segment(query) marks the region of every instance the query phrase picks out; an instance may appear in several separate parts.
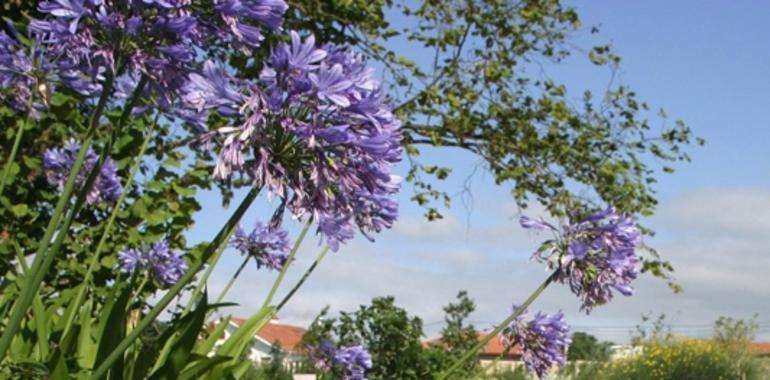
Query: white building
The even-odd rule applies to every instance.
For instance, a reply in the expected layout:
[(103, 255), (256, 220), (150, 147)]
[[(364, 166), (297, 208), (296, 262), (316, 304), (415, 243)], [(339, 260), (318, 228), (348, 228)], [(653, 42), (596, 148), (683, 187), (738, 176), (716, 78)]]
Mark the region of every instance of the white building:
[[(288, 369), (294, 369), (298, 367), (303, 359), (301, 343), (301, 339), (306, 330), (302, 327), (282, 323), (275, 317), (259, 331), (254, 337), (249, 351), (248, 356), (254, 363), (262, 363), (267, 362), (271, 359), (270, 352), (273, 344), (277, 343), (285, 355), (284, 362), (284, 366)], [(216, 346), (223, 344), (247, 319), (234, 317), (229, 320), (228, 326), (225, 329), (223, 337), (217, 341)]]

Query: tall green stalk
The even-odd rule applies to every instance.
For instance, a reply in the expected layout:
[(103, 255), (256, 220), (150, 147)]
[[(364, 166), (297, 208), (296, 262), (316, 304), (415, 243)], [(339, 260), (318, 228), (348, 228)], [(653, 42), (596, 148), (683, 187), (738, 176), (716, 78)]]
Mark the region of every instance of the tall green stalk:
[[(70, 225), (86, 201), (88, 192), (92, 187), (98, 177), (103, 166), (107, 159), (115, 141), (126, 124), (131, 113), (136, 105), (141, 94), (148, 81), (148, 77), (143, 75), (133, 92), (129, 102), (125, 105), (117, 124), (113, 129), (106, 143), (101, 152), (97, 162), (88, 174), (84, 183), (77, 195), (74, 205), (60, 224), (53, 245), (49, 250), (44, 253), (44, 259), (37, 271), (33, 273), (34, 277), (33, 284), (39, 287), (42, 282), (45, 275), (48, 271), (67, 235)], [(73, 172), (78, 173), (80, 172), (73, 169)]]
[(91, 146), (98, 121), (102, 115), (114, 82), (114, 76), (109, 75), (104, 85), (102, 94), (91, 116), (88, 129), (85, 137), (58, 201), (53, 214), (47, 226), (42, 239), (39, 244), (30, 270), (25, 277), (20, 296), (13, 306), (9, 320), (0, 338), (0, 362), (4, 360), (13, 338), (18, 332), (22, 320), (32, 300), (40, 285), (39, 283), (35, 284), (34, 280), (43, 263), (45, 254), (66, 208), (74, 189), (75, 181), (84, 163), (88, 150)]
[(279, 274), (273, 284), (261, 308), (262, 309), (267, 308), (270, 304), (277, 290), (283, 279), (297, 252), (307, 233), (312, 222), (312, 218), (309, 218), (299, 235), (292, 248), (288, 257)]
[(248, 263), (250, 257), (246, 256), (244, 260), (233, 275), (228, 282), (225, 287), (217, 298), (214, 304), (219, 304), (224, 298), (242, 271)]
[(27, 103), (27, 114), (16, 132), (13, 145), (9, 156), (4, 166), (2, 177), (0, 180), (0, 197), (4, 192), (4, 188), (7, 182), (13, 162), (14, 162), (21, 142), (24, 130), (29, 123), (34, 96), (31, 94)]
[(166, 293), (150, 311), (136, 326), (114, 349), (99, 365), (92, 375), (91, 379), (99, 379), (103, 377), (131, 344), (151, 325), (160, 314), (173, 300), (191, 281), (202, 267), (205, 264), (211, 259), (213, 254), (224, 244), (227, 242), (240, 220), (256, 198), (260, 191), (260, 187), (253, 187), (226, 223), (220, 230), (212, 242), (206, 249), (199, 260), (191, 264), (190, 268), (185, 273)]
[[(137, 154), (130, 170), (123, 190), (114, 206), (105, 226), (103, 233), (97, 245), (95, 250), (91, 256), (88, 268), (74, 301), (74, 305), (79, 305), (82, 301), (89, 283), (95, 267), (98, 262), (105, 244), (110, 234), (118, 213), (121, 211), (121, 207), (129, 193), (135, 177), (141, 165), (146, 150), (152, 138), (154, 129), (157, 125), (160, 113), (157, 113), (153, 122), (150, 127), (146, 132), (145, 138)], [(75, 317), (77, 313), (74, 308), (72, 313), (66, 316), (66, 321), (64, 330), (62, 334), (62, 342), (66, 339), (67, 334), (70, 330)]]
[(211, 258), (208, 263), (208, 265), (204, 274), (198, 281), (182, 313), (183, 315), (188, 313), (197, 302), (197, 300), (202, 292), (203, 288), (207, 285), (208, 280), (217, 264), (226, 247), (226, 243), (216, 250)]
[(329, 250), (329, 246), (327, 244), (321, 251), (315, 260), (312, 264), (306, 271), (300, 279), (295, 285), (284, 297), (278, 304), (276, 307), (276, 313), (282, 309), (285, 305), (304, 283), (314, 270), (325, 257)]
[(469, 350), (464, 353), (449, 369), (437, 375), (436, 380), (445, 380), (455, 371), (459, 368), (468, 360), (477, 354), (490, 340), (495, 338), (501, 332), (526, 310), (535, 300), (555, 279), (559, 272), (558, 268), (537, 288), (533, 292), (522, 304), (518, 306), (510, 316), (503, 321), (494, 329)]

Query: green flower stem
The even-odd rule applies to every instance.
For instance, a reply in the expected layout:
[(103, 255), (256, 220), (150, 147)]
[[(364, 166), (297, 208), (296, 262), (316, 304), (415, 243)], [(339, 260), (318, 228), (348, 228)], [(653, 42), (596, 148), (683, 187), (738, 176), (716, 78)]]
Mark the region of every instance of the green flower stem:
[(258, 195), (260, 191), (260, 187), (253, 187), (226, 223), (220, 230), (212, 242), (206, 249), (199, 260), (195, 261), (185, 273), (166, 293), (150, 311), (136, 326), (112, 351), (92, 374), (92, 379), (99, 379), (103, 377), (114, 363), (123, 355), (125, 351), (152, 323), (160, 314), (174, 299), (195, 276), (200, 269), (211, 259), (213, 254), (226, 243), (242, 217), (251, 205)]
[(228, 282), (225, 287), (217, 298), (215, 304), (221, 303), (225, 296), (229, 291), (233, 284), (247, 264), (250, 258), (249, 256), (245, 256), (244, 260), (231, 278)]
[(19, 149), (24, 130), (29, 123), (34, 96), (30, 94), (27, 104), (27, 114), (16, 132), (14, 141), (11, 152), (4, 166), (2, 177), (0, 180), (0, 197), (2, 195), (10, 173), (11, 168)]
[[(79, 212), (86, 200), (88, 192), (92, 187), (99, 174), (104, 163), (108, 157), (114, 142), (122, 129), (125, 125), (142, 92), (148, 81), (148, 77), (143, 75), (133, 93), (130, 100), (125, 106), (118, 123), (111, 133), (104, 148), (103, 149), (95, 166), (90, 171), (82, 187), (78, 192), (75, 203), (71, 210), (67, 213), (63, 223), (60, 223), (53, 245), (44, 255), (44, 260), (38, 271), (33, 273), (35, 279), (34, 283), (39, 285), (43, 280), (61, 246), (67, 235), (70, 225)], [(77, 170), (73, 167), (72, 172), (79, 173), (79, 169)], [(94, 122), (98, 123), (98, 118)]]
[(188, 302), (183, 310), (182, 315), (187, 314), (197, 302), (196, 301), (199, 297), (202, 292), (203, 288), (207, 285), (208, 280), (222, 255), (226, 246), (226, 242), (223, 244), (216, 250), (208, 263), (207, 269), (204, 273), (204, 275), (200, 278), (189, 299)]
[(264, 302), (261, 309), (267, 308), (270, 304), (278, 288), (284, 277), (296, 254), (299, 248), (307, 233), (312, 222), (312, 218), (309, 218), (299, 235), (293, 246), (287, 259), (275, 281)]
[(500, 361), (505, 354), (505, 352), (504, 352), (494, 358), (494, 360), (480, 368), (477, 373), (471, 380), (478, 380), (486, 378), (487, 373), (491, 370), (495, 368), (496, 364)]
[(276, 313), (282, 309), (283, 307), (303, 284), (322, 260), (324, 259), (329, 250), (329, 246), (327, 244), (320, 252), (316, 259), (303, 275), (300, 279), (295, 285), (280, 302), (276, 308)]
[(0, 362), (4, 360), (13, 338), (18, 331), (25, 314), (40, 285), (40, 281), (34, 281), (39, 277), (42, 281), (42, 276), (37, 276), (38, 272), (43, 272), (41, 266), (44, 261), (44, 256), (66, 208), (74, 189), (75, 180), (83, 166), (88, 150), (91, 146), (96, 127), (105, 107), (114, 82), (114, 77), (109, 75), (104, 85), (102, 94), (95, 109), (91, 116), (88, 130), (77, 156), (54, 211), (36, 251), (35, 258), (24, 280), (20, 295), (13, 307), (10, 318), (0, 338)]
[(478, 351), (482, 349), (490, 340), (497, 337), (499, 333), (524, 312), (535, 300), (555, 279), (560, 270), (557, 269), (537, 288), (533, 292), (522, 304), (518, 306), (511, 315), (502, 322), (492, 331), (488, 334), (462, 356), (447, 370), (439, 374), (435, 380), (444, 380), (448, 379), (450, 375), (472, 357), (476, 355)]
[[(124, 201), (129, 193), (135, 177), (141, 165), (146, 150), (152, 138), (154, 129), (157, 125), (161, 113), (157, 113), (153, 122), (147, 132), (144, 140), (137, 154), (125, 183), (124, 188), (112, 210), (99, 242), (94, 252), (91, 256), (88, 268), (74, 301), (76, 305), (82, 302), (89, 282), (100, 257), (105, 244), (111, 232), (112, 227)], [(76, 314), (76, 308), (74, 312), (67, 315), (67, 319), (64, 330), (62, 334), (62, 343), (72, 326)]]

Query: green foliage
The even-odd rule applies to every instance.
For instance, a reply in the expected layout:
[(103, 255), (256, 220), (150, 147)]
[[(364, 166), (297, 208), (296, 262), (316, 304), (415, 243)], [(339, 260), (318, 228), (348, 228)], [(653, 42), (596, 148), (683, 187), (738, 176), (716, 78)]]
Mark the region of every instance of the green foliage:
[(600, 380), (639, 379), (672, 380), (677, 379), (738, 379), (751, 380), (769, 378), (760, 363), (748, 350), (748, 344), (753, 338), (756, 324), (752, 321), (735, 320), (731, 318), (721, 317), (715, 322), (714, 338), (710, 340), (698, 340), (687, 338), (680, 338), (671, 333), (671, 328), (665, 321), (665, 314), (655, 318), (643, 317), (643, 324), (637, 328), (638, 334), (633, 343), (642, 348), (641, 353), (622, 359), (606, 363), (596, 371), (595, 378)]
[[(484, 159), (499, 183), (511, 182), (513, 197), (524, 206), (531, 196), (558, 215), (577, 206), (582, 200), (568, 188), (570, 183), (580, 183), (593, 190), (600, 200), (614, 204), (624, 211), (649, 214), (655, 205), (653, 185), (655, 171), (640, 160), (647, 154), (664, 162), (690, 159), (681, 149), (694, 140), (688, 127), (678, 122), (656, 134), (645, 117), (650, 106), (638, 99), (634, 91), (624, 86), (613, 88), (595, 102), (593, 94), (585, 93), (583, 104), (577, 108), (571, 105), (565, 85), (533, 75), (531, 67), (543, 61), (558, 64), (575, 52), (566, 42), (580, 24), (578, 12), (556, 0), (537, 0), (506, 2), (490, 0), (427, 2), (419, 4), (395, 1), (329, 1), (305, 0), (292, 3), (302, 12), (293, 23), (315, 30), (329, 40), (355, 44), (371, 58), (383, 62), (388, 70), (399, 111), (406, 117), (407, 152), (414, 160), (419, 154), (419, 146), (453, 147), (470, 151)], [(411, 179), (417, 188), (416, 201), (423, 203), (432, 198), (444, 198), (420, 174), (444, 178), (449, 172), (412, 160)], [(586, 58), (596, 65), (616, 69), (620, 59), (607, 44), (590, 48)], [(418, 64), (407, 57), (410, 51), (431, 52), (434, 56), (431, 64)], [(384, 16), (397, 12), (403, 15), (405, 27), (394, 27)], [(389, 41), (395, 38), (408, 41), (409, 45), (404, 51), (390, 49)], [(303, 16), (310, 16), (311, 24), (304, 23)]]
[(754, 358), (746, 355), (739, 355), (714, 342), (690, 340), (676, 340), (671, 342), (661, 343), (657, 342), (645, 345), (643, 353), (635, 357), (610, 362), (599, 371), (597, 378), (604, 380), (636, 379), (643, 380), (649, 379), (661, 380), (740, 379), (751, 380), (764, 378), (758, 363)]
[(400, 379), (425, 379), (432, 373), (428, 369), (421, 340), (423, 336), (422, 321), (417, 317), (410, 317), (406, 311), (395, 305), (394, 297), (379, 297), (373, 299), (371, 305), (362, 305), (356, 312), (342, 312), (338, 319), (326, 318), (326, 309), (320, 314), (303, 339), (306, 344), (315, 345), (324, 339), (330, 340), (335, 339), (344, 345), (355, 344), (362, 344), (371, 354), (374, 367), (367, 375), (369, 380)]
[[(457, 293), (457, 301), (449, 304), (443, 308), (445, 315), (444, 320), (446, 324), (442, 330), (440, 340), (433, 343), (427, 350), (427, 354), (434, 369), (438, 372), (449, 367), (454, 361), (458, 360), (478, 342), (478, 333), (472, 324), (467, 323), (467, 319), (475, 310), (476, 306), (465, 290)], [(471, 360), (466, 361), (463, 366), (453, 373), (452, 378), (461, 379), (469, 378), (480, 369), (478, 357), (474, 356)]]
[(592, 335), (582, 332), (575, 332), (572, 336), (567, 355), (567, 359), (571, 361), (577, 360), (590, 361), (605, 361), (609, 359), (610, 353), (610, 346), (613, 344), (609, 342), (600, 342)]
[[(303, 344), (313, 346), (324, 340), (338, 341), (344, 345), (355, 344), (362, 344), (372, 356), (374, 368), (366, 374), (368, 379), (422, 379), (429, 378), (447, 368), (478, 341), (478, 334), (473, 325), (467, 323), (467, 319), (475, 309), (475, 304), (465, 291), (460, 291), (457, 296), (457, 301), (444, 307), (446, 326), (442, 329), (440, 339), (435, 340), (426, 346), (422, 342), (424, 335), (422, 321), (417, 317), (412, 317), (403, 309), (397, 306), (393, 297), (379, 297), (372, 300), (371, 305), (362, 305), (356, 312), (342, 312), (339, 318), (328, 318), (328, 308), (323, 310), (317, 317), (303, 337)], [(479, 368), (478, 359), (468, 361), (459, 371), (454, 373), (452, 379), (463, 379), (472, 377)]]
[(754, 338), (759, 327), (756, 321), (756, 314), (752, 319), (748, 320), (734, 319), (730, 317), (721, 316), (715, 321), (714, 328), (714, 335), (712, 339), (719, 344), (729, 347), (734, 347), (737, 349), (744, 349)]
[[(448, 207), (451, 199), (438, 183), (452, 172), (445, 163), (423, 163), (420, 155), (425, 147), (461, 150), (474, 154), (494, 176), (496, 185), (510, 186), (513, 199), (523, 208), (534, 201), (543, 205), (555, 216), (588, 206), (611, 204), (624, 213), (651, 215), (657, 203), (655, 188), (659, 174), (674, 172), (674, 163), (691, 159), (685, 149), (692, 144), (704, 144), (682, 120), (669, 123), (665, 111), (656, 112), (629, 87), (610, 83), (621, 61), (608, 44), (580, 50), (567, 42), (582, 23), (575, 9), (557, 0), (531, 0), (509, 1), (490, 0), (413, 2), (384, 0), (296, 0), (289, 3), (298, 9), (287, 22), (293, 27), (311, 29), (326, 40), (351, 44), (384, 66), (397, 112), (404, 118), (405, 150), (411, 167), (406, 178), (413, 186), (412, 201), (425, 208), (429, 221), (442, 218), (437, 201)], [(600, 68), (613, 73), (606, 93), (598, 94), (571, 88), (542, 75), (546, 63), (559, 66), (576, 53)], [(674, 268), (651, 249), (642, 270), (665, 279)], [(400, 14), (399, 26), (385, 16)], [(431, 53), (430, 62), (412, 60)], [(573, 94), (582, 94), (582, 100), (575, 105)], [(682, 288), (668, 281), (674, 292)]]

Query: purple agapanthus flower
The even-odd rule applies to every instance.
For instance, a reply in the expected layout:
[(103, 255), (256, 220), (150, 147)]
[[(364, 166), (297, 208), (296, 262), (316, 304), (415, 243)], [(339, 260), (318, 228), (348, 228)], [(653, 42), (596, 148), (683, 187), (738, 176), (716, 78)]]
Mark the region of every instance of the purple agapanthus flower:
[(327, 340), (323, 340), (318, 347), (310, 347), (309, 352), (317, 368), (331, 372), (335, 379), (344, 380), (366, 380), (366, 371), (372, 368), (373, 362), (370, 354), (362, 345), (355, 345), (335, 347), (333, 343)]
[[(108, 95), (117, 97), (121, 103), (126, 96), (123, 84), (145, 77), (150, 79), (139, 97), (135, 115), (141, 115), (155, 109), (186, 121), (195, 121), (195, 127), (202, 130), (207, 113), (201, 110), (192, 112), (183, 101), (189, 95), (184, 86), (201, 78), (208, 79), (204, 62), (216, 55), (211, 52), (220, 49), (236, 49), (250, 56), (264, 38), (263, 30), (279, 30), (288, 7), (283, 0), (215, 0), (212, 9), (202, 9), (189, 0), (134, 0), (127, 3), (99, 0), (48, 0), (40, 2), (39, 10), (45, 17), (30, 21), (28, 31), (43, 44), (41, 51), (54, 62), (58, 83), (84, 97), (94, 98), (101, 96), (108, 78), (115, 79), (114, 93)], [(116, 30), (126, 31), (127, 40), (114, 38)], [(216, 91), (215, 95), (226, 101), (231, 93)], [(237, 112), (221, 105), (219, 112)], [(119, 63), (127, 64), (116, 68)]]
[[(568, 326), (565, 322), (561, 311), (554, 314), (537, 313), (531, 320), (526, 320), (526, 310), (508, 326), (504, 330), (501, 336), (504, 347), (510, 347), (517, 344), (522, 352), (522, 358), (527, 368), (541, 378), (545, 376), (555, 365), (564, 366), (566, 362), (566, 350), (570, 343)], [(516, 311), (517, 305), (512, 308)]]
[(628, 297), (633, 294), (632, 282), (637, 278), (641, 268), (641, 259), (635, 251), (641, 240), (641, 233), (632, 217), (619, 215), (612, 206), (590, 215), (580, 222), (564, 226), (560, 230), (540, 218), (536, 220), (525, 217), (521, 217), (521, 224), (524, 228), (554, 231), (559, 236), (558, 240), (549, 242), (536, 253), (535, 258), (548, 264), (551, 269), (559, 269), (557, 280), (568, 284), (573, 292), (580, 297), (582, 303), (581, 308), (589, 313), (594, 306), (605, 304), (611, 300), (615, 290)]
[(44, 1), (39, 3), (38, 8), (42, 13), (47, 13), (59, 18), (68, 22), (68, 30), (71, 34), (75, 34), (78, 28), (78, 24), (81, 18), (89, 12), (89, 10), (85, 5), (83, 0), (55, 0), (51, 1)]
[(263, 70), (261, 74), (261, 79), (266, 82), (271, 83), (277, 81), (278, 72), (285, 75), (288, 73), (302, 73), (315, 68), (318, 63), (325, 58), (328, 54), (325, 50), (318, 48), (315, 43), (315, 38), (312, 34), (306, 38), (304, 42), (296, 31), (290, 31), (291, 44), (279, 44), (273, 51), (268, 60), (268, 64)]
[(141, 249), (133, 248), (128, 248), (120, 251), (118, 257), (120, 266), (123, 271), (127, 273), (133, 273), (140, 270), (148, 271), (151, 278), (162, 286), (166, 286), (171, 285), (178, 281), (187, 269), (187, 265), (184, 259), (172, 252), (166, 241), (157, 241), (146, 247)]
[(254, 19), (268, 26), (274, 30), (279, 30), (283, 21), (283, 16), (289, 6), (282, 0), (224, 0), (214, 7), (225, 16), (241, 16)]
[(258, 268), (263, 267), (276, 270), (281, 270), (287, 259), (287, 254), (290, 248), (288, 237), (288, 232), (280, 228), (257, 222), (255, 227), (249, 234), (238, 225), (230, 244), (244, 255), (252, 257), (256, 260)]
[[(36, 39), (31, 48), (24, 47), (18, 40), (19, 36), (13, 24), (9, 23), (6, 25), (12, 34), (0, 30), (0, 102), (5, 102), (18, 112), (27, 113), (36, 121), (41, 116), (40, 112), (47, 108), (49, 99), (55, 88), (55, 83), (53, 79), (53, 68), (48, 58), (40, 49), (40, 41)], [(28, 103), (31, 98), (33, 102), (30, 107)]]
[(356, 228), (368, 237), (391, 226), (398, 216), (398, 205), (394, 198), (400, 187), (400, 177), (391, 174), (391, 167), (402, 158), (400, 123), (395, 117), (370, 69), (361, 56), (331, 45), (316, 47), (312, 35), (303, 40), (297, 32), (291, 32), (291, 43), (276, 46), (261, 73), (259, 84), (229, 77), (223, 73), (218, 86), (211, 86), (210, 76), (198, 75), (191, 77), (187, 102), (197, 110), (211, 108), (224, 98), (234, 105), (237, 96), (215, 96), (216, 88), (233, 88), (242, 96), (237, 114), (230, 114), (232, 124), (206, 136), (208, 142), (214, 141), (218, 147), (218, 159), (214, 177), (228, 183), (235, 175), (264, 186), (271, 196), (280, 197), (297, 219), (312, 217), (318, 224), (318, 232), (333, 251), (354, 237)]
[(225, 72), (224, 68), (218, 66), (212, 61), (206, 61), (201, 74), (193, 73), (189, 75), (189, 80), (183, 89), (183, 97), (184, 101), (197, 111), (201, 111), (205, 109), (216, 109), (222, 114), (228, 116), (233, 116), (237, 114), (237, 106), (242, 102), (243, 98), (230, 82), (230, 76)]
[[(81, 147), (77, 141), (70, 139), (62, 148), (53, 148), (46, 151), (43, 156), (44, 171), (48, 182), (62, 190), (75, 162)], [(87, 194), (86, 201), (89, 204), (107, 203), (117, 201), (122, 191), (122, 187), (117, 172), (117, 166), (111, 158), (107, 158)], [(76, 186), (81, 189), (84, 185), (90, 172), (97, 165), (98, 157), (93, 149), (89, 149), (81, 171), (76, 178)]]
[(308, 77), (317, 90), (317, 95), (320, 100), (328, 100), (341, 107), (347, 107), (351, 105), (347, 95), (347, 90), (353, 86), (353, 83), (343, 75), (342, 66), (339, 64), (334, 64), (331, 68), (323, 64), (320, 68), (318, 74), (314, 73), (310, 73)]

